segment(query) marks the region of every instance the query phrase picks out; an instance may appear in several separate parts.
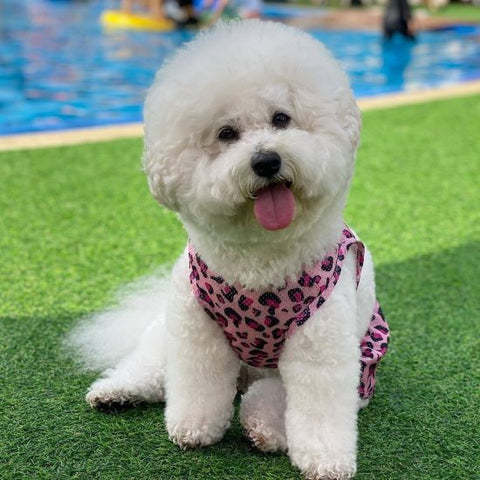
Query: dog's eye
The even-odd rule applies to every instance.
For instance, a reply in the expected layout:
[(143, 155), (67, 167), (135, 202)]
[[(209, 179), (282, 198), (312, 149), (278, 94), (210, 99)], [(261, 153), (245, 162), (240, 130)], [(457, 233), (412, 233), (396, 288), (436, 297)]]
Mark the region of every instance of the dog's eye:
[(276, 112), (278, 113), (275, 113), (272, 119), (272, 124), (275, 128), (279, 128), (281, 129), (286, 128), (289, 124), (291, 119), (287, 114), (280, 112)]
[(221, 128), (217, 136), (219, 140), (225, 142), (229, 142), (237, 140), (239, 137), (239, 132), (235, 129), (231, 127), (224, 127), (222, 128)]

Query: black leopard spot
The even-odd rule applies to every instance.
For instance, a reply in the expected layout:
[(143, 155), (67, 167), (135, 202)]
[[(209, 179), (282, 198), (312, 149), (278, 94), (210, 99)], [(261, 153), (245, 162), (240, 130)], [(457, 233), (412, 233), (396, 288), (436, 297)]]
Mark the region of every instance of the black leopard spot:
[(266, 316), (264, 323), (266, 326), (270, 328), (278, 324), (279, 322), (279, 321), (276, 317), (272, 316)]
[(246, 324), (251, 328), (255, 330), (256, 331), (263, 332), (265, 329), (265, 327), (251, 318), (245, 317)]
[(216, 317), (215, 319), (218, 323), (224, 327), (225, 327), (228, 325), (228, 321), (227, 320), (224, 316), (219, 313), (216, 313)]
[(325, 301), (325, 298), (322, 296), (321, 295), (318, 299), (317, 304), (317, 308), (321, 307)]
[(267, 306), (274, 309), (278, 308), (280, 306), (281, 300), (277, 295), (272, 292), (266, 292), (259, 297), (259, 303), (262, 305)]
[(272, 331), (272, 335), (274, 339), (278, 339), (278, 338), (282, 337), (284, 331), (282, 329), (278, 328)]
[(331, 271), (331, 270), (333, 266), (333, 258), (334, 257), (330, 256), (329, 257), (323, 260), (322, 263), (321, 269), (325, 271)]
[(268, 353), (264, 351), (256, 349), (254, 349), (249, 351), (249, 355), (254, 355), (257, 357), (264, 358), (268, 356)]
[(296, 318), (296, 322), (298, 326), (303, 325), (310, 317), (310, 312), (309, 308), (305, 308)]
[(252, 343), (251, 345), (256, 348), (258, 349), (262, 349), (266, 344), (267, 343), (266, 341), (259, 338), (256, 338)]
[(201, 272), (204, 277), (207, 278), (208, 267), (207, 266), (200, 258), (197, 254), (196, 256), (197, 264), (199, 265), (200, 269)]
[(303, 301), (304, 297), (304, 295), (302, 289), (298, 288), (293, 288), (288, 291), (288, 296), (292, 302), (294, 302), (298, 303)]
[(298, 304), (293, 306), (293, 311), (294, 313), (298, 313), (303, 307), (303, 305), (302, 304)]
[(235, 296), (238, 293), (235, 287), (227, 285), (222, 290), (222, 292), (225, 297), (228, 301), (233, 302), (233, 300)]
[(198, 298), (203, 301), (207, 303), (212, 308), (214, 308), (214, 304), (210, 297), (206, 291), (200, 287), (198, 287)]
[(236, 328), (237, 327), (238, 328), (240, 324), (242, 319), (241, 317), (236, 311), (229, 307), (226, 307), (224, 311), (225, 315), (232, 320)]
[(298, 282), (300, 285), (304, 287), (308, 285), (311, 280), (311, 278), (309, 274), (305, 272), (304, 271), (300, 277), (299, 276)]
[(212, 320), (216, 320), (216, 318), (214, 314), (207, 308), (204, 308), (204, 310), (206, 313)]
[(373, 332), (370, 334), (370, 338), (375, 342), (379, 342), (383, 340), (383, 336), (379, 335), (375, 335), (375, 332)]
[(250, 298), (248, 298), (243, 295), (241, 295), (238, 301), (238, 305), (241, 310), (243, 311), (247, 311), (250, 307), (253, 302), (254, 301)]
[(389, 332), (387, 328), (385, 326), (381, 325), (378, 325), (374, 327), (376, 330), (383, 332), (382, 333), (388, 334)]
[(296, 317), (292, 317), (285, 322), (285, 327), (289, 327), (296, 319)]
[(309, 305), (311, 303), (315, 300), (315, 297), (313, 296), (307, 296), (309, 297), (305, 298), (304, 303), (305, 305)]
[(224, 333), (227, 339), (231, 344), (236, 340), (234, 336), (228, 332), (226, 331), (224, 331)]
[(190, 275), (190, 279), (193, 284), (193, 280), (197, 280), (197, 282), (200, 278), (200, 276), (197, 269), (193, 264), (192, 266)]

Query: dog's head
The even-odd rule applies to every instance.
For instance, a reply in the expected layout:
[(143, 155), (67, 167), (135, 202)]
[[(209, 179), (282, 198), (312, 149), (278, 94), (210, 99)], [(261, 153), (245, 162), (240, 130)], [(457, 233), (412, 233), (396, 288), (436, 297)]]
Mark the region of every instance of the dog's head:
[[(242, 240), (302, 231), (330, 208), (342, 209), (353, 171), (361, 124), (360, 115), (345, 74), (323, 45), (306, 33), (280, 24), (250, 20), (220, 25), (202, 34), (181, 50), (159, 72), (145, 102), (145, 139), (144, 164), (152, 193), (160, 203), (179, 213), (185, 223), (213, 234)], [(271, 234), (272, 230), (282, 230), (280, 234)]]

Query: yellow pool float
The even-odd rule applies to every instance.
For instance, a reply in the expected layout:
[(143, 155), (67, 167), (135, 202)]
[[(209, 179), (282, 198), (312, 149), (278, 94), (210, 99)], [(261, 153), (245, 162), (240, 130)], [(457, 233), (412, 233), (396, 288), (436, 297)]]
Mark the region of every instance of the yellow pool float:
[(165, 31), (175, 29), (175, 23), (168, 19), (155, 19), (145, 16), (126, 13), (121, 11), (113, 10), (105, 10), (101, 16), (101, 21), (104, 26), (110, 28), (131, 29)]

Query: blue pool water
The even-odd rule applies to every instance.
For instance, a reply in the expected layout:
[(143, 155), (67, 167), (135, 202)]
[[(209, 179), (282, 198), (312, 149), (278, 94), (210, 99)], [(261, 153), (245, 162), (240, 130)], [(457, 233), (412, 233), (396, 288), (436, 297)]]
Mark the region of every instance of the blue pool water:
[[(98, 21), (101, 11), (119, 3), (95, 0), (80, 2), (41, 0), (0, 0), (0, 135), (12, 133), (140, 121), (144, 95), (163, 59), (180, 44), (191, 39), (195, 33), (188, 30), (160, 33), (125, 31), (104, 31)], [(397, 38), (391, 43), (383, 42), (379, 33), (360, 31), (310, 31), (313, 35), (325, 43), (340, 60), (349, 74), (355, 94), (359, 97), (460, 82), (480, 77), (480, 28), (472, 26), (459, 26), (433, 32), (421, 32), (416, 43)]]

